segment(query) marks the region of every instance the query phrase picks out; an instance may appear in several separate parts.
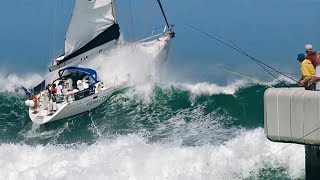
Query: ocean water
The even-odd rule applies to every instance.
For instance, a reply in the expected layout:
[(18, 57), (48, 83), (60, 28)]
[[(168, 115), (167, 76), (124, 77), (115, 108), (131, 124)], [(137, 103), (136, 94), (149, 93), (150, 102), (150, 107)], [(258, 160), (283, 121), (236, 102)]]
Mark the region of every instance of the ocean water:
[[(30, 87), (40, 81), (42, 77), (53, 78), (52, 74), (45, 75), (34, 73), (23, 75), (8, 74), (0, 76), (0, 82), (6, 82), (7, 86), (0, 88), (0, 179), (79, 179), (142, 180), (160, 180), (164, 179), (173, 180), (258, 179), (304, 179), (304, 147), (300, 145), (292, 145), (280, 152), (270, 157), (268, 157), (288, 144), (274, 143), (266, 139), (263, 128), (263, 93), (269, 87), (264, 84), (258, 84), (239, 78), (223, 86), (208, 82), (196, 82), (178, 81), (157, 68), (148, 57), (140, 53), (132, 54), (130, 46), (125, 48), (114, 50), (113, 54), (102, 55), (85, 65), (97, 69), (99, 77), (109, 86), (126, 85), (109, 96), (106, 102), (97, 108), (77, 116), (39, 126), (33, 125), (28, 116), (28, 110), (24, 105), (25, 98), (19, 88), (21, 84)], [(272, 81), (269, 85), (280, 86)]]

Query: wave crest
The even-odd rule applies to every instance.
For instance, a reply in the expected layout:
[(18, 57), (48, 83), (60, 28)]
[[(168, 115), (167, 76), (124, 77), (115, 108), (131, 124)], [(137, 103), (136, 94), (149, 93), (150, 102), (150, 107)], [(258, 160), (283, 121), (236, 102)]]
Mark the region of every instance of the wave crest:
[[(270, 176), (274, 178), (274, 169), (284, 168), (289, 178), (300, 178), (303, 176), (304, 164), (304, 150), (302, 145), (294, 145), (282, 151), (277, 155), (267, 159), (261, 163), (261, 161), (284, 146), (284, 144), (271, 142), (266, 139), (263, 133), (263, 129), (258, 129), (245, 132), (233, 139), (220, 146), (207, 145), (195, 147), (190, 147), (176, 146), (168, 144), (148, 144), (145, 139), (138, 135), (133, 134), (125, 136), (120, 136), (114, 140), (104, 140), (89, 146), (84, 144), (75, 146), (60, 146), (56, 145), (36, 146), (7, 144), (0, 145), (0, 174), (5, 179), (81, 179), (174, 179), (227, 179), (250, 178), (259, 178), (259, 171), (268, 169), (272, 172)], [(264, 177), (268, 176), (264, 173)]]

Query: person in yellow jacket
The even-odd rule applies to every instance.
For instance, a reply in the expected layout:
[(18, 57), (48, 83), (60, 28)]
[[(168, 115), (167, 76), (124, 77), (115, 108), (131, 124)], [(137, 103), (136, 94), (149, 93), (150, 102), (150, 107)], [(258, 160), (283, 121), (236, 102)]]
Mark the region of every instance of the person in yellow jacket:
[(307, 59), (306, 58), (304, 54), (298, 54), (297, 60), (300, 62), (301, 66), (301, 73), (302, 75), (298, 82), (299, 86), (304, 87), (302, 86), (306, 87), (307, 90), (309, 88), (305, 86), (309, 85), (308, 84), (308, 81), (313, 77), (315, 76), (315, 70), (314, 66), (313, 66), (311, 61)]

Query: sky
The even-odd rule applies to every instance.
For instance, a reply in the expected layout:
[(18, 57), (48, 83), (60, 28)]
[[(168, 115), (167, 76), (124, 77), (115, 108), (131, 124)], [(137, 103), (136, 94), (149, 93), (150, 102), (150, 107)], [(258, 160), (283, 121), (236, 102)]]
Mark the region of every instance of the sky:
[[(173, 40), (169, 56), (169, 66), (178, 67), (192, 78), (196, 77), (201, 80), (208, 80), (217, 73), (217, 64), (223, 64), (231, 70), (253, 75), (265, 73), (256, 64), (246, 57), (203, 35), (187, 26), (191, 25), (228, 42), (233, 42), (249, 54), (282, 71), (291, 72), (298, 71), (299, 63), (295, 60), (297, 54), (304, 51), (304, 45), (310, 41), (315, 49), (320, 49), (320, 27), (319, 18), (320, 1), (314, 0), (270, 0), (266, 1), (258, 0), (199, 0), (195, 1), (187, 0), (182, 1), (162, 0), (163, 6), (170, 24), (174, 24), (176, 36)], [(62, 53), (64, 44), (64, 39), (71, 16), (75, 0), (44, 0), (40, 1), (28, 0), (3, 1), (0, 7), (0, 50), (0, 70), (8, 73), (37, 72), (45, 72), (52, 59)], [(153, 29), (165, 24), (156, 0), (117, 0), (117, 14), (122, 34), (127, 41), (133, 41), (150, 35)], [(130, 8), (132, 16), (132, 24), (130, 16)]]

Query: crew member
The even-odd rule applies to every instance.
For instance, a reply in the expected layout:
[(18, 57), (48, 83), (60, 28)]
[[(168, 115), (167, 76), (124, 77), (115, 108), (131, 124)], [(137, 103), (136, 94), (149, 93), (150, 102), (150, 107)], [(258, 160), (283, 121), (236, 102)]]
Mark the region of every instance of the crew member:
[(63, 85), (63, 81), (59, 81), (57, 88), (57, 94), (58, 96), (62, 96), (62, 92), (63, 88), (62, 83)]
[(52, 94), (57, 94), (57, 91), (56, 84), (53, 83), (52, 86), (51, 90)]

